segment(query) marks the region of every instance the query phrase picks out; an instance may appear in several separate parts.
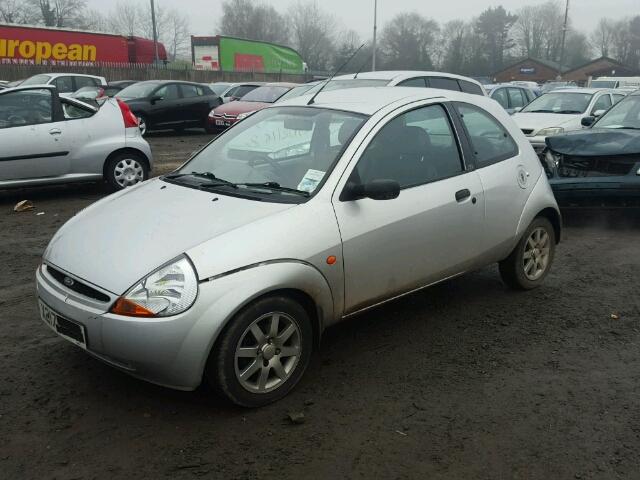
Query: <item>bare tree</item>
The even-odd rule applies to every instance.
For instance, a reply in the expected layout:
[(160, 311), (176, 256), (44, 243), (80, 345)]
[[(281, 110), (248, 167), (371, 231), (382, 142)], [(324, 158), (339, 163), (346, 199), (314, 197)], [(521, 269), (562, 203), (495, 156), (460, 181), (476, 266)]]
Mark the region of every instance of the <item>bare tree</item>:
[(601, 18), (595, 30), (592, 32), (591, 39), (592, 44), (600, 56), (607, 57), (610, 55), (613, 45), (615, 23), (606, 18)]
[(332, 64), (336, 49), (334, 40), (336, 36), (336, 22), (334, 17), (320, 9), (315, 1), (298, 1), (289, 11), (290, 37), (293, 45), (312, 70), (329, 70)]
[(27, 4), (39, 11), (41, 20), (46, 26), (65, 27), (78, 27), (82, 22), (82, 18), (86, 8), (86, 0), (27, 0)]
[(222, 4), (223, 14), (220, 21), (219, 28), (220, 32), (224, 35), (234, 36), (242, 38), (280, 43), (286, 43), (288, 38), (288, 32), (286, 21), (282, 15), (275, 10), (272, 6), (262, 3), (258, 3), (247, 0), (227, 0)]
[(190, 41), (190, 26), (188, 17), (177, 10), (171, 10), (168, 14), (168, 18), (165, 35), (162, 40), (166, 42), (170, 61), (175, 61), (179, 58), (188, 56)]
[(141, 19), (139, 18), (145, 13), (139, 6), (140, 5), (130, 1), (122, 1), (118, 2), (114, 9), (109, 14), (109, 28), (113, 33), (117, 33), (122, 35), (133, 36), (140, 33), (139, 28)]
[(39, 19), (39, 15), (23, 0), (0, 0), (0, 20), (5, 23), (24, 24), (36, 23)]

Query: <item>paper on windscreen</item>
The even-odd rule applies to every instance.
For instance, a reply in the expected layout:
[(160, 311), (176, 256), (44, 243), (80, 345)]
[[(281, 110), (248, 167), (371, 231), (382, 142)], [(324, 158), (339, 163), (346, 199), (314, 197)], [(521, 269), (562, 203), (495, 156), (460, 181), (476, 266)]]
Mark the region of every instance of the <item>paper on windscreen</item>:
[(305, 191), (310, 193), (314, 191), (322, 180), (326, 172), (312, 169), (309, 169), (304, 176), (297, 188), (298, 190)]

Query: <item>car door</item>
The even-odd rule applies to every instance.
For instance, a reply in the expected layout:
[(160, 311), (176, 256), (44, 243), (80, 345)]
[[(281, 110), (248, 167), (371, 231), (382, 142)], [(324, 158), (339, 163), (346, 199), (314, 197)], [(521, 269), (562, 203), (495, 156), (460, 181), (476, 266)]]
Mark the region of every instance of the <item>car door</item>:
[[(486, 215), (484, 240), (486, 244), (484, 250), (486, 254), (499, 256), (503, 253), (500, 249), (510, 245), (517, 228), (524, 206), (537, 177), (534, 171), (528, 165), (528, 161), (507, 129), (492, 113), (480, 107), (466, 103), (455, 103), (455, 109), (459, 116), (461, 127), (465, 134), (464, 141), (468, 143), (474, 159), (484, 192)], [(486, 263), (500, 258), (489, 258)], [(540, 166), (536, 159), (538, 172)]]
[(170, 83), (160, 87), (151, 95), (150, 100), (151, 104), (150, 109), (149, 120), (154, 126), (171, 125), (183, 122), (184, 116), (182, 109), (182, 105), (183, 101), (180, 94), (178, 84), (174, 83)]
[[(446, 106), (439, 104), (430, 104), (390, 116), (374, 130), (356, 153), (356, 157), (334, 196), (334, 208), (342, 237), (345, 275), (345, 311), (351, 313), (367, 306), (464, 271), (472, 266), (480, 248), (483, 234), (484, 200), (482, 186), (472, 164), (466, 164)], [(348, 184), (362, 185), (381, 179), (396, 180), (401, 186), (400, 196), (392, 200), (378, 201), (367, 198), (346, 201), (341, 193)]]
[(0, 94), (0, 181), (20, 180), (59, 176), (69, 173), (69, 160), (71, 152), (70, 143), (56, 93), (50, 89), (28, 89), (9, 92)]
[(509, 111), (510, 106), (509, 105), (509, 100), (506, 88), (496, 88), (491, 94), (491, 98), (498, 102), (505, 110)]
[(509, 100), (509, 106), (508, 113), (512, 114), (519, 110), (515, 109), (522, 109), (528, 102), (525, 94), (522, 89), (514, 87), (507, 88)]
[(180, 88), (182, 96), (182, 120), (189, 123), (201, 125), (208, 115), (210, 110), (208, 107), (207, 97), (205, 97), (203, 88), (195, 85), (187, 84), (180, 84)]

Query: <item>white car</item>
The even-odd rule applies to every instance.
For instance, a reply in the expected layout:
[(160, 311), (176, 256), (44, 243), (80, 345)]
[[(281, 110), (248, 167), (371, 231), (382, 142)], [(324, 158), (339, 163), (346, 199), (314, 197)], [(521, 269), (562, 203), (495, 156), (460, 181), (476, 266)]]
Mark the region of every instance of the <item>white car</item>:
[(557, 135), (569, 131), (582, 129), (582, 119), (591, 116), (598, 117), (608, 110), (612, 105), (624, 98), (625, 93), (610, 89), (564, 88), (544, 94), (534, 100), (512, 117), (528, 139), (538, 154), (546, 148), (545, 140), (547, 136)]
[(328, 91), (348, 88), (385, 86), (398, 86), (424, 88), (434, 88), (474, 94), (486, 96), (486, 92), (479, 82), (471, 78), (443, 72), (421, 71), (377, 71), (336, 76), (324, 90)]
[(217, 82), (219, 83), (212, 83), (207, 85), (222, 99), (223, 103), (228, 103), (232, 101), (238, 100), (248, 93), (265, 84), (264, 82), (233, 83)]
[(72, 182), (107, 180), (112, 188), (118, 190), (146, 180), (152, 167), (152, 156), (150, 146), (141, 136), (136, 117), (125, 103), (115, 99), (108, 99), (101, 105), (91, 105), (78, 99), (60, 97), (55, 87), (50, 85), (24, 86), (0, 91), (0, 189)]
[(82, 74), (52, 73), (46, 74), (39, 74), (31, 77), (21, 82), (19, 86), (46, 85), (52, 85), (56, 87), (59, 93), (65, 96), (69, 95), (84, 87), (107, 86), (107, 82), (104, 77)]

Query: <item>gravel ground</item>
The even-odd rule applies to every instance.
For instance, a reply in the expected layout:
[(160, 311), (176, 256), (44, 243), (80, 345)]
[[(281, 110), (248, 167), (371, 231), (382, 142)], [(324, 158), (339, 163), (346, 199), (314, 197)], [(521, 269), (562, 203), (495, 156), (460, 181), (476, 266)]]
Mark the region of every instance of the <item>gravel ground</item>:
[[(38, 319), (33, 275), (48, 240), (68, 218), (106, 193), (101, 185), (84, 185), (0, 192), (0, 262), (2, 266), (0, 306), (0, 478), (15, 479), (216, 478), (224, 479), (371, 478), (480, 479), (638, 479), (640, 439), (640, 300), (640, 214), (636, 211), (565, 211), (565, 234), (546, 285), (534, 292), (516, 293), (506, 290), (493, 266), (385, 305), (329, 330), (300, 385), (283, 402), (251, 412), (226, 405), (204, 390), (188, 393), (168, 390), (138, 381), (98, 362), (51, 333)], [(153, 135), (150, 139), (158, 162), (156, 174), (174, 169), (211, 137), (194, 133), (181, 136)], [(13, 214), (12, 205), (26, 197), (37, 205), (33, 212)], [(286, 419), (290, 413), (303, 413), (305, 422), (296, 426)]]

